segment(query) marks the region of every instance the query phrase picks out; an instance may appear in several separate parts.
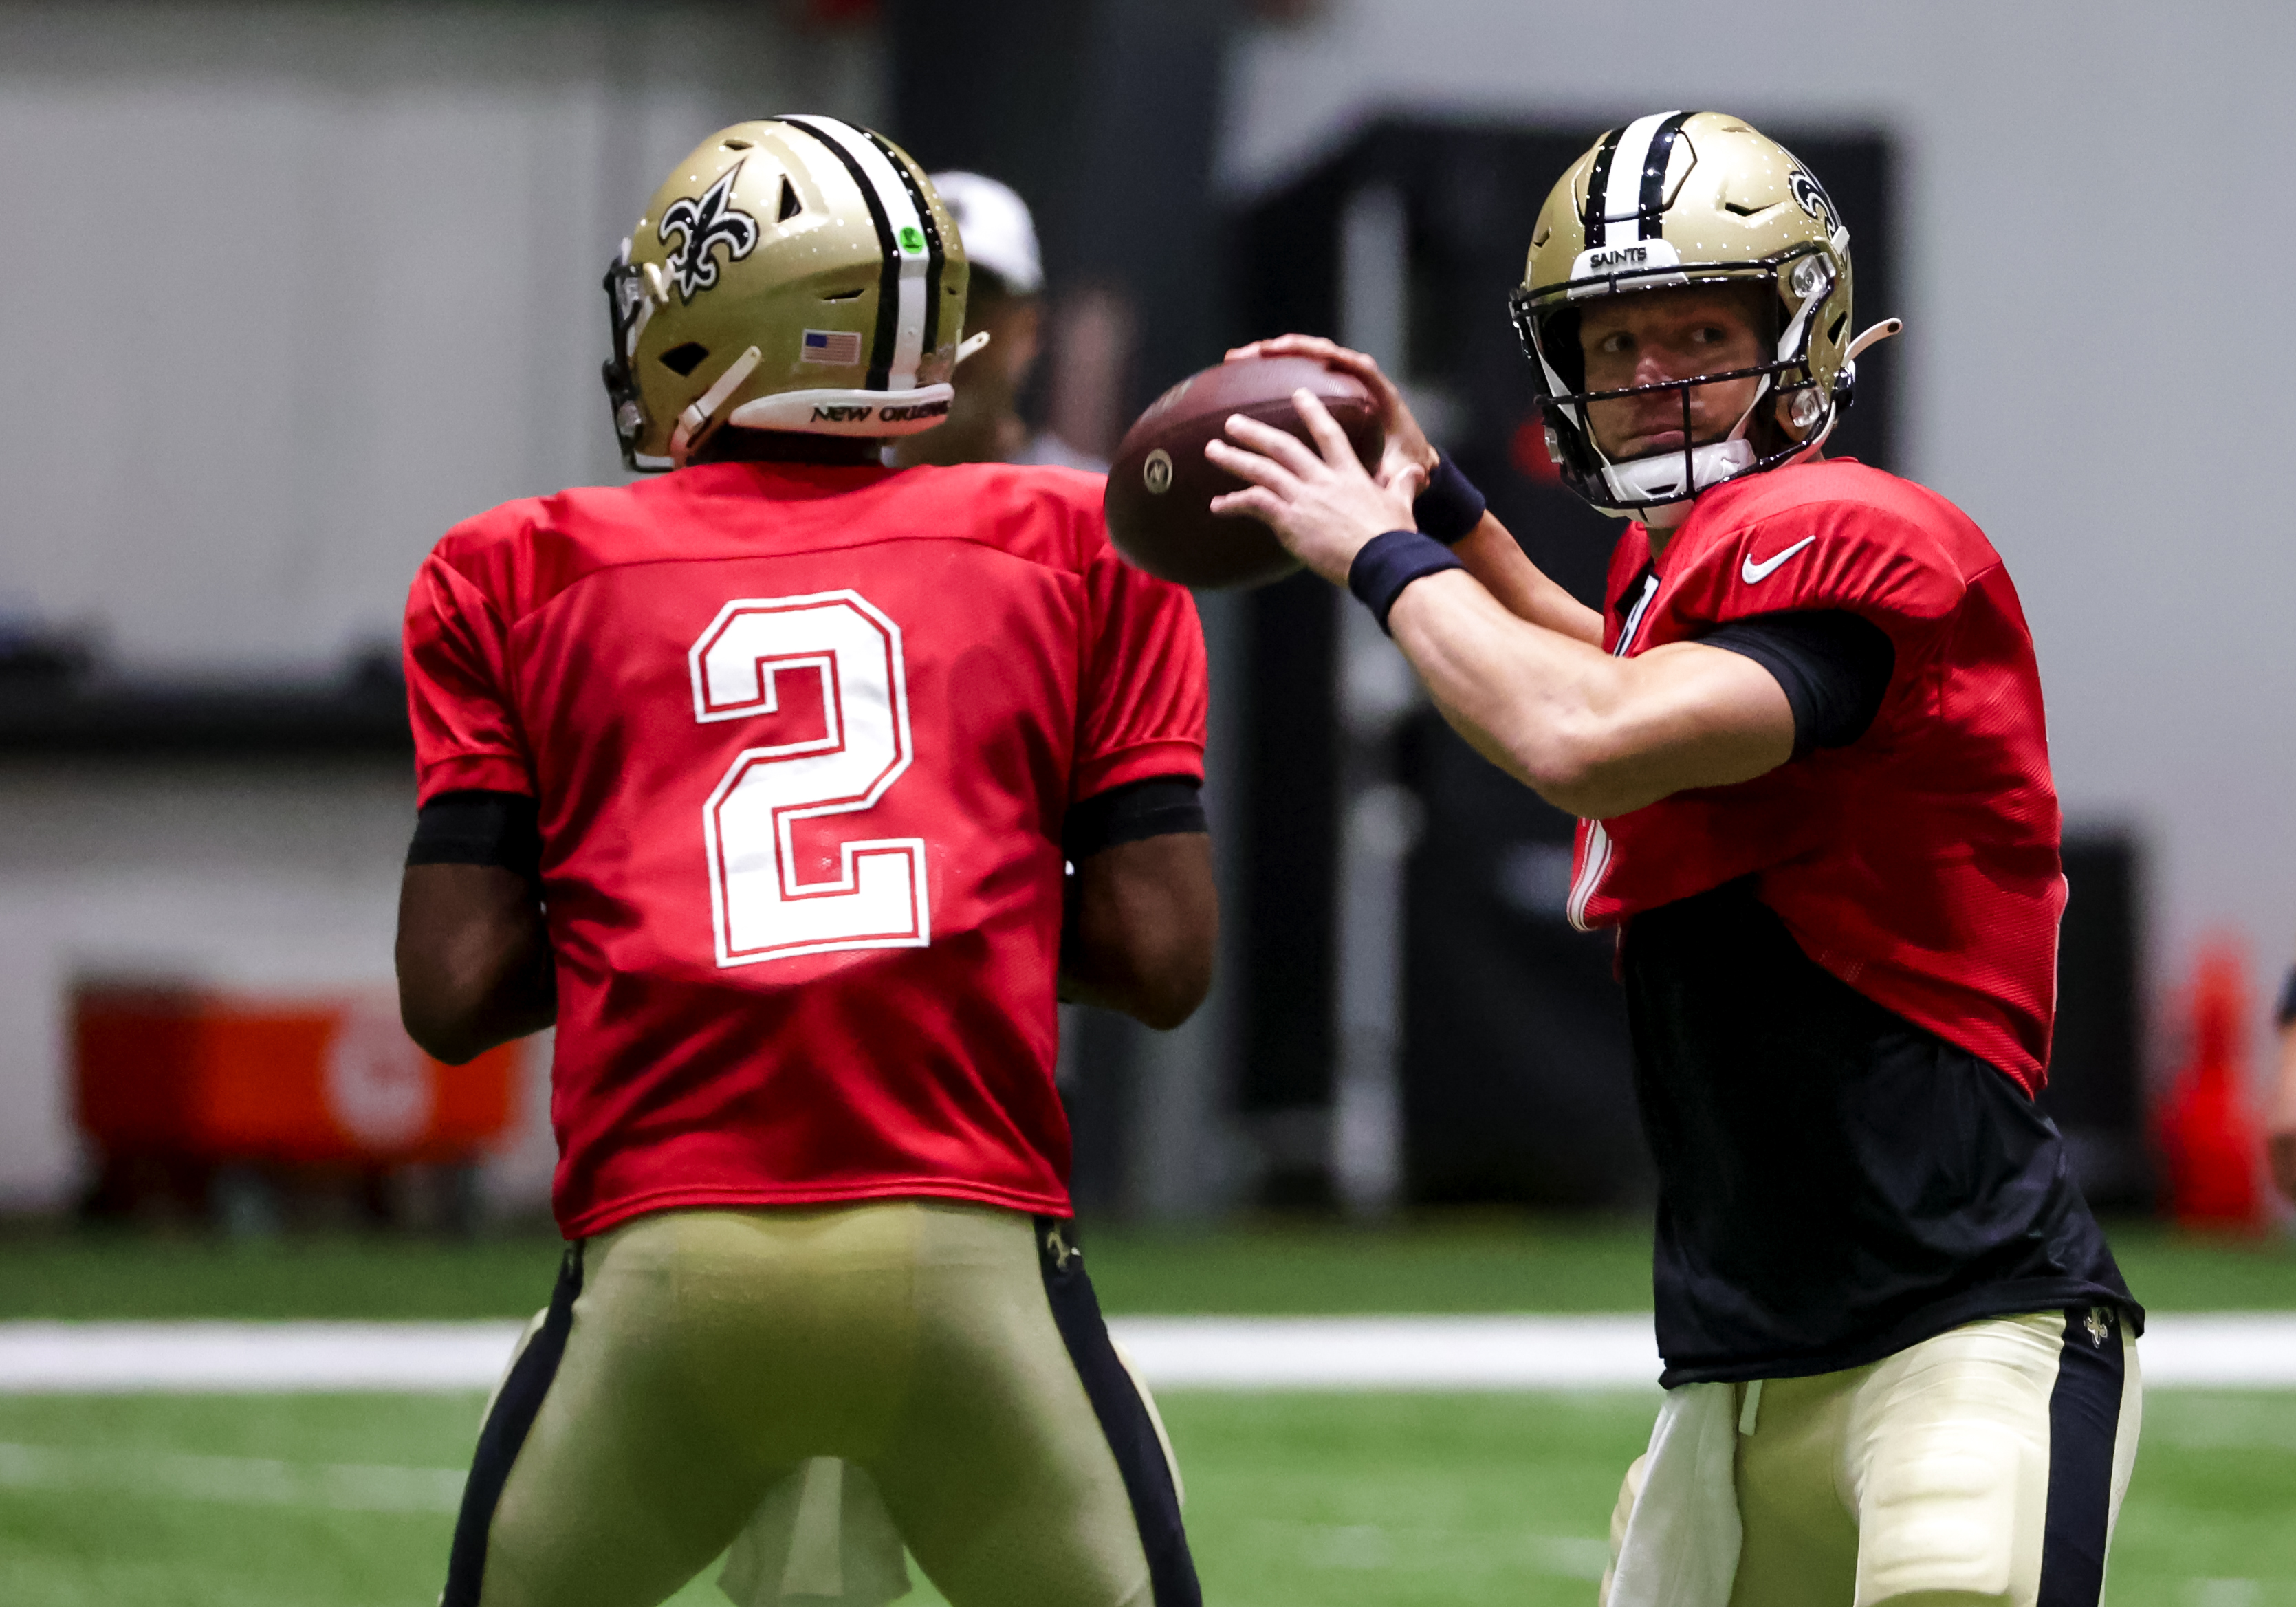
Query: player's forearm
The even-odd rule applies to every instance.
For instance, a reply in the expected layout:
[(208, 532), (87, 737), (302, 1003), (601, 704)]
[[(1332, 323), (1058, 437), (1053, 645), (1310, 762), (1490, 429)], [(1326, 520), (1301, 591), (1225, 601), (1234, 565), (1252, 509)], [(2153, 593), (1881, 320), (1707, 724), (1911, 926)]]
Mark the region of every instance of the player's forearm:
[(1454, 545), (1454, 552), (1467, 569), (1504, 608), (1524, 620), (1599, 648), (1603, 632), (1601, 614), (1583, 604), (1532, 563), (1501, 522), (1487, 511), (1474, 531)]
[(1423, 578), (1405, 589), (1390, 614), (1390, 629), (1446, 717), (1480, 753), (1555, 806), (1584, 817), (1610, 801), (1605, 785), (1616, 757), (1611, 750), (1611, 706), (1616, 702), (1616, 661), (1578, 639), (1529, 621), (1506, 607), (1471, 574), (1452, 571)]
[(1693, 643), (1669, 644), (1630, 659), (1616, 659), (1588, 644), (1516, 619), (1466, 574), (1447, 570), (1414, 582), (1399, 595), (1389, 619), (1396, 639), (1452, 724), (1480, 750), (1558, 808), (1582, 818), (1600, 819), (1630, 812), (1679, 791), (1747, 781), (1790, 759), (1795, 738), (1792, 709), (1771, 673), (1741, 655)]

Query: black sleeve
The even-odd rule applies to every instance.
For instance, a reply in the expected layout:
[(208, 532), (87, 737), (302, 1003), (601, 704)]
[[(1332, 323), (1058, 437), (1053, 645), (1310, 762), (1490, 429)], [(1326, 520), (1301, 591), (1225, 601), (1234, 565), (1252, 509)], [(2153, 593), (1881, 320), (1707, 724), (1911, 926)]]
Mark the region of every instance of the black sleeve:
[(1865, 734), (1878, 713), (1894, 670), (1895, 648), (1886, 632), (1868, 620), (1849, 611), (1832, 610), (1768, 614), (1730, 622), (1699, 638), (1703, 644), (1742, 654), (1762, 665), (1778, 682), (1789, 701), (1795, 724), (1794, 758), (1800, 758), (1815, 749), (1849, 746)]
[(1208, 820), (1201, 799), (1201, 783), (1193, 777), (1168, 776), (1152, 778), (1115, 787), (1076, 802), (1069, 808), (1062, 825), (1062, 846), (1066, 859), (1074, 864), (1111, 847), (1160, 835), (1207, 832)]
[(538, 881), (540, 853), (537, 800), (529, 795), (491, 791), (462, 791), (439, 794), (422, 807), (406, 862), (409, 865), (439, 864), (496, 865), (516, 871), (529, 881)]

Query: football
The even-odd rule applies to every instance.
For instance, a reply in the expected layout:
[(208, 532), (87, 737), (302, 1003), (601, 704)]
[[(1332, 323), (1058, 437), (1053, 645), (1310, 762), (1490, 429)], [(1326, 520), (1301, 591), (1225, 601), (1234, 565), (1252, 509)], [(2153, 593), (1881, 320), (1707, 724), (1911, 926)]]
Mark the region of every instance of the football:
[(1210, 366), (1172, 387), (1146, 409), (1124, 437), (1108, 476), (1103, 507), (1111, 540), (1125, 558), (1151, 574), (1198, 589), (1255, 586), (1286, 576), (1298, 565), (1264, 525), (1248, 518), (1214, 516), (1208, 508), (1211, 498), (1245, 484), (1205, 457), (1205, 444), (1224, 435), (1226, 419), (1237, 413), (1284, 430), (1304, 441), (1309, 438), (1292, 396), (1306, 388), (1329, 409), (1365, 466), (1376, 470), (1384, 443), (1374, 397), (1357, 379), (1306, 357), (1272, 357), (1237, 360)]

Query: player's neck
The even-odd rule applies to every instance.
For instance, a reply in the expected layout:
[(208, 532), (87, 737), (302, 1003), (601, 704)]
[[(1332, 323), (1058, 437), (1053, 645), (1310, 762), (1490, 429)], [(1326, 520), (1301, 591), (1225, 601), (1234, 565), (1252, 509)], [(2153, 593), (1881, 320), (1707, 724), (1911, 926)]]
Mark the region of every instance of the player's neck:
[(793, 431), (756, 430), (728, 427), (718, 431), (693, 459), (693, 463), (752, 462), (807, 463), (833, 466), (877, 465), (880, 462), (881, 442), (873, 438), (828, 436)]
[[(1651, 561), (1656, 562), (1660, 559), (1674, 535), (1689, 517), (1694, 506), (1694, 500), (1672, 504), (1666, 508), (1648, 510), (1644, 520)], [(1824, 461), (1823, 447), (1811, 450), (1808, 455), (1794, 459), (1770, 472), (1781, 472), (1800, 465)]]

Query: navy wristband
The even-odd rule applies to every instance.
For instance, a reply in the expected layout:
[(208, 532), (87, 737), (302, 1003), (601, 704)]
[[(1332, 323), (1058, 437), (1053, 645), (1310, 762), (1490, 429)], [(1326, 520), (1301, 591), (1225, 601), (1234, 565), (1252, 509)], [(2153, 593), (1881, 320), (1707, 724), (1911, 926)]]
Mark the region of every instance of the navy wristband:
[(1432, 537), (1415, 530), (1391, 530), (1375, 537), (1360, 550), (1351, 563), (1348, 581), (1350, 592), (1370, 610), (1383, 633), (1389, 631), (1389, 615), (1398, 595), (1413, 581), (1440, 571), (1464, 568), (1446, 545)]
[(1464, 539), (1478, 527), (1487, 508), (1487, 499), (1463, 472), (1447, 453), (1439, 451), (1438, 462), (1414, 505), (1414, 519), (1420, 530), (1449, 545)]
[(2276, 1026), (2284, 1029), (2296, 1022), (2296, 968), (2292, 968), (2283, 986), (2276, 1012)]

